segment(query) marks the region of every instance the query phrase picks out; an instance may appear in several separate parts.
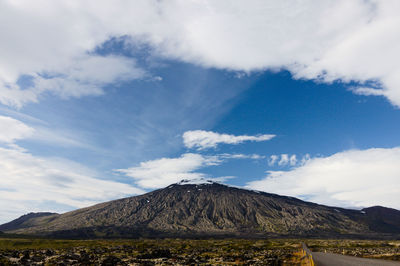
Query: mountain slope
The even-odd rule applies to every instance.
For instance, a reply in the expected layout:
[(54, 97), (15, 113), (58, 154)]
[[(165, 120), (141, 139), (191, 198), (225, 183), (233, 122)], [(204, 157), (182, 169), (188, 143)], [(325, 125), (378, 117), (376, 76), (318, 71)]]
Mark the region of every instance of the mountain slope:
[(362, 209), (363, 212), (365, 212), (368, 218), (367, 223), (371, 229), (376, 231), (388, 233), (395, 233), (400, 234), (400, 211), (391, 208), (387, 208), (380, 206), (371, 207)]
[[(103, 203), (59, 215), (55, 214), (29, 219), (32, 226), (14, 227), (8, 230), (0, 226), (1, 231), (16, 233), (33, 234), (61, 237), (172, 237), (234, 236), (251, 237), (274, 236), (337, 236), (341, 235), (352, 236), (378, 236), (384, 233), (394, 234), (399, 232), (400, 224), (397, 220), (389, 224), (386, 220), (379, 220), (374, 211), (360, 211), (329, 207), (278, 195), (235, 188), (212, 182), (201, 184), (193, 184), (182, 182), (142, 195)], [(398, 215), (400, 211), (392, 210)]]
[(18, 218), (10, 222), (0, 225), (0, 231), (10, 231), (24, 228), (28, 228), (34, 226), (43, 222), (42, 218), (50, 216), (56, 216), (59, 214), (47, 212), (39, 212), (37, 213), (29, 213)]

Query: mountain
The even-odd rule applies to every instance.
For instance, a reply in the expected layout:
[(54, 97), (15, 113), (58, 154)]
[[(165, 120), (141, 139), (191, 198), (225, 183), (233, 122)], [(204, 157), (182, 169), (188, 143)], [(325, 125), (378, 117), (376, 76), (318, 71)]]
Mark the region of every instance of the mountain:
[(367, 222), (370, 228), (375, 231), (390, 233), (396, 233), (400, 234), (400, 211), (396, 210), (397, 209), (388, 208), (380, 206), (373, 206), (375, 207), (365, 208), (361, 211), (365, 212), (368, 218)]
[(142, 195), (107, 202), (61, 214), (46, 213), (25, 215), (9, 223), (0, 226), (0, 231), (7, 233), (30, 234), (44, 236), (66, 238), (124, 237), (128, 238), (145, 237), (265, 237), (282, 236), (305, 237), (362, 237), (369, 238), (400, 237), (400, 211), (382, 207), (372, 207), (361, 210), (354, 210), (325, 206), (300, 200), (296, 198), (232, 187), (210, 181), (199, 183), (184, 180), (176, 184)]
[(40, 212), (36, 213), (29, 213), (22, 216), (8, 223), (7, 223), (0, 225), (0, 231), (8, 231), (18, 229), (28, 228), (36, 225), (41, 223), (42, 221), (43, 220), (39, 218), (50, 216), (58, 215), (59, 214), (48, 212)]

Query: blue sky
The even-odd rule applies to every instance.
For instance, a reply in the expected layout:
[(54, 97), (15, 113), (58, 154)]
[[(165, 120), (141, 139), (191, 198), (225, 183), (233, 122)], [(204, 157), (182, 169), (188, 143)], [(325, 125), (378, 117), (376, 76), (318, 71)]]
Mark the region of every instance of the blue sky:
[(396, 1), (307, 1), (298, 6), (264, 1), (233, 2), (229, 5), (204, 1), (171, 2), (136, 1), (134, 5), (123, 1), (43, 2), (39, 13), (29, 1), (4, 1), (1, 5), (2, 18), (10, 27), (0, 29), (4, 40), (0, 46), (0, 202), (0, 223), (31, 211), (67, 211), (112, 199), (139, 194), (174, 183), (184, 178), (202, 178), (213, 179), (232, 185), (292, 196), (324, 204), (355, 208), (377, 205), (399, 208), (400, 178), (400, 82), (398, 78), (400, 54), (398, 50), (400, 21), (397, 17), (400, 6)]

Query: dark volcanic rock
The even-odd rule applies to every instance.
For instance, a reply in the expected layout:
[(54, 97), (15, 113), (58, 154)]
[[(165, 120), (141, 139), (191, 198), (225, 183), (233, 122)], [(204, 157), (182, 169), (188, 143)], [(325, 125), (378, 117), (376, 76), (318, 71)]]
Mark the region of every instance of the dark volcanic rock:
[(108, 266), (121, 265), (121, 259), (118, 258), (114, 256), (110, 256), (106, 257), (102, 262), (101, 265), (104, 266)]
[(254, 237), (277, 236), (309, 236), (330, 237), (344, 236), (348, 237), (355, 236), (361, 237), (380, 236), (384, 233), (394, 234), (400, 232), (400, 219), (391, 220), (392, 215), (398, 215), (399, 211), (385, 208), (381, 209), (371, 208), (360, 211), (329, 207), (299, 200), (295, 198), (231, 187), (212, 182), (208, 182), (201, 184), (190, 184), (182, 182), (142, 195), (108, 202), (59, 215), (53, 214), (43, 217), (34, 217), (23, 222), (21, 227), (15, 226), (17, 222), (13, 221), (14, 225), (11, 230), (1, 229), (7, 232), (51, 236), (61, 238), (123, 238), (152, 237)]
[(32, 226), (36, 225), (36, 221), (40, 223), (42, 219), (36, 219), (39, 218), (48, 218), (49, 216), (53, 217), (59, 215), (55, 213), (45, 212), (39, 212), (37, 213), (29, 213), (18, 218), (8, 223), (7, 223), (0, 225), (0, 231), (11, 231), (17, 229), (32, 227)]
[(375, 206), (373, 207), (365, 208), (361, 210), (366, 214), (367, 218), (368, 216), (367, 222), (371, 230), (388, 233), (400, 233), (400, 211), (395, 209), (388, 208), (380, 206)]

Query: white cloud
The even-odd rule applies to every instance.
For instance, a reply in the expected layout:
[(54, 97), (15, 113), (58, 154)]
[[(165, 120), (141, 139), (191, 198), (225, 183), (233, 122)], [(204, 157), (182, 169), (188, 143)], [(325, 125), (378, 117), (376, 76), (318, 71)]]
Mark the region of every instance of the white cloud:
[(371, 88), (365, 87), (355, 87), (350, 89), (354, 94), (369, 96), (373, 95), (374, 96), (384, 96), (384, 92), (382, 90), (378, 89)]
[[(106, 84), (123, 80), (140, 78), (144, 75), (144, 71), (137, 67), (134, 60), (127, 57), (111, 55), (101, 56), (93, 53), (96, 47), (100, 45), (113, 36), (119, 37), (121, 35), (117, 25), (106, 21), (111, 18), (102, 13), (114, 13), (112, 17), (121, 21), (133, 18), (123, 9), (127, 7), (123, 2), (119, 2), (120, 8), (116, 13), (112, 12), (115, 3), (99, 2), (63, 1), (57, 2), (41, 0), (34, 4), (29, 1), (19, 0), (17, 1), (1, 1), (0, 6), (0, 24), (5, 26), (0, 28), (0, 34), (5, 41), (1, 42), (0, 47), (0, 102), (7, 105), (18, 107), (30, 102), (37, 102), (40, 96), (46, 92), (63, 97), (79, 97), (87, 95), (98, 95), (103, 93), (102, 87)], [(32, 86), (27, 88), (21, 87), (17, 82), (22, 75), (32, 76)], [(143, 11), (137, 11), (144, 16)], [(115, 28), (110, 29), (108, 25)]]
[(305, 154), (302, 158), (303, 159), (299, 160), (297, 159), (297, 155), (295, 154), (289, 155), (291, 154), (283, 154), (279, 155), (272, 155), (269, 157), (268, 164), (269, 166), (273, 166), (277, 165), (281, 167), (290, 166), (302, 165), (303, 164), (308, 160), (310, 159), (310, 158), (309, 154)]
[[(109, 180), (103, 180), (96, 178), (96, 173), (75, 162), (70, 161), (57, 158), (44, 158), (35, 156), (21, 149), (15, 148), (0, 148), (0, 177), (1, 181), (0, 188), (0, 212), (2, 213), (0, 223), (11, 219), (28, 212), (35, 211), (51, 211), (57, 204), (64, 205), (68, 205), (69, 209), (85, 207), (100, 202), (125, 196), (143, 193), (143, 191), (130, 185)], [(54, 202), (50, 208), (35, 208), (31, 209), (32, 206), (43, 204), (47, 202)], [(63, 211), (68, 210), (64, 208)]]
[(307, 154), (309, 153), (305, 154), (302, 158), (300, 162), (301, 165), (303, 165), (308, 162), (311, 158), (309, 154)]
[(63, 75), (61, 77), (55, 73), (55, 77), (49, 78), (38, 77), (35, 81), (35, 87), (44, 90), (49, 90), (55, 92), (63, 97), (69, 97), (73, 96), (78, 97), (82, 95), (94, 95), (102, 93), (101, 87), (106, 84), (125, 80), (141, 78), (145, 74), (143, 70), (136, 68), (134, 60), (119, 56), (108, 56), (86, 55), (75, 60), (72, 64), (58, 71)]
[(199, 154), (187, 153), (177, 158), (164, 158), (142, 162), (141, 162), (139, 166), (126, 169), (117, 169), (116, 171), (124, 174), (127, 176), (132, 177), (139, 186), (145, 188), (157, 188), (164, 187), (173, 183), (175, 183), (183, 179), (198, 179), (207, 177), (206, 175), (195, 171), (201, 168), (208, 166), (217, 165), (221, 163), (221, 160), (216, 156), (203, 156)]
[(227, 153), (208, 156), (191, 153), (186, 153), (176, 158), (164, 158), (142, 162), (137, 166), (124, 169), (117, 169), (114, 171), (121, 173), (134, 179), (137, 185), (144, 188), (161, 188), (185, 179), (189, 180), (206, 179), (217, 181), (222, 181), (233, 178), (232, 176), (212, 177), (198, 171), (199, 170), (206, 167), (219, 165), (227, 160), (234, 159), (247, 159), (258, 160), (266, 157), (256, 154), (227, 154)]
[(278, 163), (279, 166), (283, 166), (288, 164), (289, 162), (289, 155), (287, 154), (281, 154), (281, 158), (279, 162)]
[[(62, 73), (79, 63), (79, 59), (112, 37), (129, 36), (133, 42), (148, 44), (152, 49), (152, 54), (206, 66), (248, 72), (266, 69), (278, 70), (284, 68), (289, 69), (296, 78), (315, 79), (325, 82), (336, 80), (365, 82), (371, 80), (378, 80), (383, 88), (369, 95), (384, 95), (394, 104), (400, 106), (400, 69), (399, 64), (400, 52), (397, 47), (400, 40), (399, 30), (400, 26), (400, 3), (396, 0), (364, 0), (290, 1), (268, 1), (262, 0), (240, 1), (158, 1), (154, 0), (142, 1), (89, 1), (69, 0), (59, 1), (41, 0), (33, 2), (28, 0), (8, 0), (0, 2), (0, 20), (2, 41), (0, 45), (0, 78), (2, 103), (19, 106), (30, 101), (37, 101), (38, 94), (33, 90), (21, 90), (15, 83), (22, 74), (36, 76), (41, 73), (53, 72)], [(100, 90), (95, 88), (101, 78), (97, 75), (95, 82), (82, 87), (82, 93), (74, 84), (81, 81), (69, 76), (60, 86), (59, 80), (50, 81), (52, 87), (56, 87), (54, 92), (63, 95), (77, 95), (98, 94)], [(99, 64), (93, 70), (101, 72), (104, 66)], [(124, 59), (118, 57), (119, 64), (124, 65)], [(123, 66), (122, 77), (126, 73)]]
[(271, 155), (269, 160), (268, 163), (269, 166), (273, 166), (277, 161), (279, 158), (279, 156), (275, 155)]
[(198, 130), (192, 131), (186, 131), (183, 135), (183, 139), (184, 145), (188, 148), (196, 148), (199, 150), (210, 148), (215, 148), (219, 144), (239, 144), (248, 141), (256, 141), (254, 142), (266, 141), (272, 139), (276, 135), (265, 135), (267, 134), (262, 135), (252, 136), (244, 135), (238, 136), (227, 134), (221, 134), (214, 132), (210, 131)]
[(257, 154), (233, 154), (223, 153), (225, 154), (220, 154), (216, 156), (222, 159), (250, 159), (255, 160), (264, 159), (265, 157), (265, 156)]
[(47, 92), (57, 95), (63, 98), (76, 97), (80, 97), (90, 95), (99, 95), (103, 94), (103, 86), (110, 83), (133, 79), (137, 79), (144, 76), (145, 72), (135, 66), (135, 62), (131, 59), (117, 56), (108, 56), (86, 55), (79, 58), (74, 59), (70, 64), (65, 66), (61, 69), (53, 69), (51, 73), (46, 73), (46, 77), (36, 73), (32, 73), (32, 80), (33, 86), (26, 88), (22, 88), (17, 85), (13, 84), (7, 87), (7, 85), (0, 87), (0, 102), (4, 104), (11, 105), (17, 107), (21, 107), (28, 102), (38, 102), (38, 97)]
[(389, 149), (383, 149), (353, 150), (341, 152), (325, 158), (315, 158), (307, 160), (304, 165), (288, 171), (272, 171), (268, 172), (268, 176), (264, 179), (248, 183), (248, 187), (269, 192), (303, 198), (310, 201), (330, 205), (351, 206), (361, 207), (379, 205), (400, 209), (400, 203), (399, 199), (400, 191), (400, 147)]
[(1, 116), (0, 114), (0, 142), (7, 143), (12, 143), (19, 139), (23, 139), (30, 136), (34, 133), (34, 129), (17, 120), (7, 116)]
[(297, 158), (295, 154), (294, 154), (290, 156), (289, 161), (290, 166), (295, 166), (297, 163)]
[[(37, 131), (18, 120), (5, 116), (0, 116), (0, 142), (6, 143), (8, 147), (0, 147), (0, 214), (1, 212), (0, 223), (6, 222), (28, 212), (35, 211), (65, 211), (74, 208), (85, 207), (103, 201), (141, 193), (145, 191), (127, 184), (108, 180), (99, 179), (97, 173), (75, 162), (59, 158), (37, 157), (15, 144), (18, 140), (43, 137), (53, 138), (54, 133), (49, 132), (43, 136), (42, 130)], [(60, 143), (60, 139), (70, 145), (75, 143), (61, 135), (56, 141)], [(49, 202), (53, 202), (48, 206), (42, 206)]]

